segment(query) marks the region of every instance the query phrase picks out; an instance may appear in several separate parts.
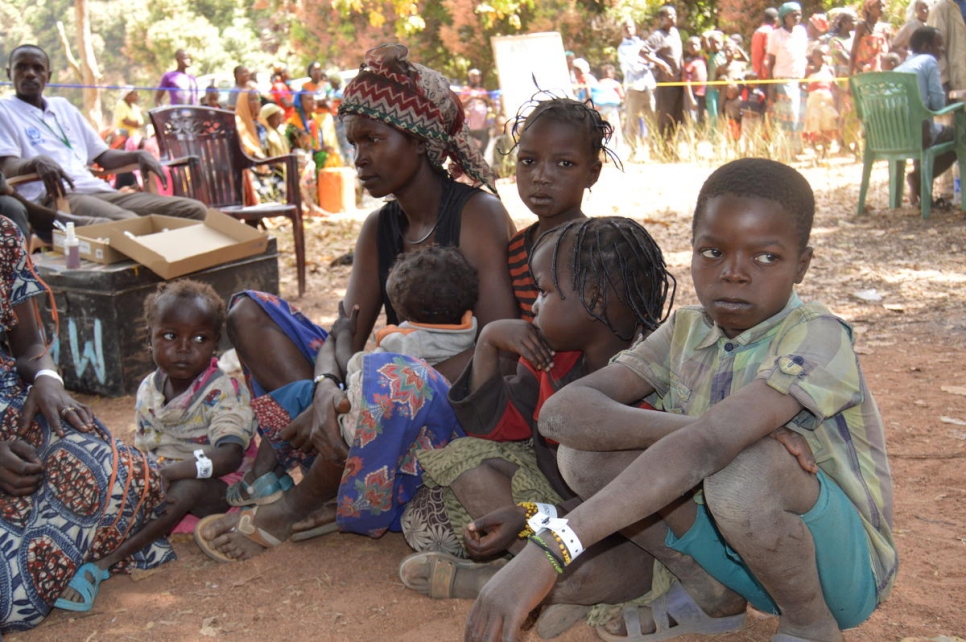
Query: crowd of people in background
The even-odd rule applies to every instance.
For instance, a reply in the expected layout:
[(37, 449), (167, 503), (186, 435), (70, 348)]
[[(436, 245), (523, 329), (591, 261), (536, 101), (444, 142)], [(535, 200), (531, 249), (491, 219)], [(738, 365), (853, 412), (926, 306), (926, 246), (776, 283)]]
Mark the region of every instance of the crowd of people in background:
[[(194, 105), (234, 111), (243, 149), (251, 156), (262, 159), (296, 153), (300, 160), (300, 183), (304, 206), (312, 213), (324, 213), (318, 205), (316, 182), (320, 170), (346, 166), (351, 158), (351, 151), (337, 114), (342, 95), (342, 80), (335, 74), (328, 74), (318, 60), (308, 65), (305, 79), (292, 81), (287, 64), (277, 63), (270, 70), (270, 86), (260, 86), (253, 71), (241, 63), (233, 69), (234, 85), (227, 90), (216, 86), (213, 80), (207, 87), (199, 90), (198, 79), (189, 72), (192, 62), (191, 53), (180, 48), (175, 54), (175, 68), (163, 75), (154, 94), (154, 106)], [(139, 107), (139, 89), (129, 85), (121, 88), (111, 125), (103, 134), (110, 147), (129, 150), (144, 149), (157, 153), (148, 121)], [(285, 200), (283, 167), (246, 172), (246, 200), (249, 205)], [(117, 177), (117, 187), (133, 186), (137, 183), (133, 174)]]
[[(576, 100), (591, 102), (615, 131), (609, 144), (623, 162), (678, 159), (682, 144), (706, 139), (727, 155), (771, 154), (788, 160), (810, 151), (823, 157), (831, 153), (860, 155), (860, 126), (849, 92), (848, 77), (862, 72), (892, 70), (916, 54), (910, 48), (911, 35), (922, 26), (935, 27), (942, 38), (942, 50), (935, 54), (944, 91), (966, 90), (966, 11), (954, 0), (911, 0), (901, 28), (885, 18), (883, 0), (864, 0), (858, 8), (839, 7), (806, 16), (796, 1), (765, 9), (759, 27), (747, 35), (713, 29), (698, 33), (685, 32), (675, 7), (667, 4), (658, 10), (652, 30), (640, 34), (633, 18), (621, 22), (621, 38), (613, 58), (589, 61), (572, 51), (564, 52)], [(191, 52), (177, 50), (174, 69), (161, 76), (153, 104), (199, 104), (236, 111), (248, 154), (263, 157), (294, 152), (301, 158), (303, 197), (311, 210), (318, 212), (315, 183), (320, 170), (352, 164), (352, 153), (337, 114), (341, 98), (341, 78), (316, 60), (309, 65), (303, 79), (293, 79), (286, 64), (273, 65), (268, 82), (256, 83), (255, 73), (242, 63), (235, 67), (232, 88), (200, 87), (191, 72)], [(505, 119), (515, 108), (501, 103), (500, 91), (486, 88), (486, 74), (471, 67), (464, 82), (451, 78), (451, 87), (461, 100), (473, 140), (500, 178), (512, 175)], [(136, 150), (142, 146), (145, 121), (138, 106), (138, 91), (124, 86), (118, 100), (111, 132), (112, 146)], [(280, 177), (252, 175), (251, 202), (279, 198)], [(257, 105), (246, 98), (254, 94)]]
[[(613, 142), (622, 160), (675, 159), (678, 143), (691, 131), (710, 136), (712, 141), (730, 141), (733, 149), (747, 155), (769, 149), (780, 157), (793, 158), (810, 147), (823, 156), (832, 150), (859, 155), (859, 123), (849, 94), (848, 77), (858, 73), (893, 70), (915, 54), (910, 47), (911, 35), (922, 26), (937, 28), (944, 47), (936, 54), (942, 85), (946, 92), (966, 89), (966, 8), (952, 0), (914, 0), (908, 5), (906, 22), (897, 30), (885, 18), (883, 0), (865, 0), (858, 9), (839, 7), (804, 17), (800, 3), (790, 2), (764, 10), (761, 24), (747, 40), (743, 35), (714, 29), (698, 34), (681, 34), (675, 7), (667, 4), (658, 10), (655, 28), (642, 38), (633, 19), (624, 21), (615, 60), (601, 60), (596, 66), (568, 50), (567, 59), (576, 98), (590, 98), (611, 123), (620, 117), (622, 138)], [(609, 79), (623, 80), (616, 90)]]

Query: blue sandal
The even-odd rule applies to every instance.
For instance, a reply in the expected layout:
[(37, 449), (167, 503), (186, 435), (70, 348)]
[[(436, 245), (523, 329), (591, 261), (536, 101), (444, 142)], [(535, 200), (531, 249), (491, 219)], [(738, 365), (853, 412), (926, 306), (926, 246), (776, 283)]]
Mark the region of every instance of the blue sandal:
[(262, 505), (272, 503), (280, 499), (285, 492), (294, 486), (294, 482), (290, 475), (285, 474), (280, 478), (272, 471), (262, 475), (249, 484), (242, 480), (228, 487), (226, 494), (226, 500), (229, 505), (234, 506)]
[[(100, 569), (96, 564), (88, 562), (78, 568), (74, 576), (68, 583), (68, 587), (73, 589), (82, 597), (82, 601), (73, 601), (62, 597), (57, 599), (54, 604), (55, 608), (78, 612), (85, 612), (91, 610), (99, 590), (100, 583), (111, 576), (108, 569)], [(93, 580), (88, 579), (88, 574)]]

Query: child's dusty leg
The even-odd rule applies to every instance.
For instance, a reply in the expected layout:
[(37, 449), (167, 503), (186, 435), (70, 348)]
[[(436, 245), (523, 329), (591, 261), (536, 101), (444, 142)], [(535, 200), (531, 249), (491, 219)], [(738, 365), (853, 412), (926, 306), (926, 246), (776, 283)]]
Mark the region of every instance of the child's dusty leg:
[(473, 519), (477, 519), (497, 509), (514, 503), (510, 483), (519, 466), (501, 459), (490, 459), (482, 462), (479, 466), (463, 473), (454, 480), (450, 487), (462, 505)]
[[(450, 485), (451, 490), (472, 519), (478, 519), (498, 509), (515, 505), (511, 489), (511, 479), (519, 467), (503, 459), (490, 459), (458, 476)], [(452, 596), (467, 598), (475, 598), (483, 586), (503, 565), (485, 562), (473, 565), (467, 564), (456, 566), (453, 576)], [(423, 566), (418, 566), (415, 571), (408, 566), (413, 563), (404, 561), (400, 571), (413, 581), (420, 576), (428, 584), (432, 582), (432, 577), (423, 577)], [(517, 539), (508, 546), (507, 551), (515, 555), (525, 546), (526, 540)], [(451, 525), (454, 531), (458, 530), (457, 525)], [(462, 537), (462, 533), (457, 532), (457, 537)]]
[[(723, 617), (742, 613), (746, 606), (745, 600), (713, 578), (692, 558), (668, 547), (665, 543), (669, 527), (677, 534), (684, 534), (695, 520), (695, 510), (690, 494), (662, 510), (660, 514), (642, 520), (622, 531), (623, 536), (664, 564), (676, 577), (701, 609), (710, 617)], [(567, 483), (580, 495), (586, 498), (596, 493), (627, 467), (640, 453), (630, 451), (599, 453), (577, 451), (562, 446), (558, 451), (558, 464)], [(640, 607), (641, 633), (650, 633), (656, 630), (648, 607)], [(615, 635), (625, 635), (624, 622), (620, 618), (606, 628)]]
[[(511, 488), (511, 481), (518, 468), (516, 464), (500, 459), (490, 459), (482, 462), (479, 466), (463, 473), (453, 481), (450, 487), (460, 502), (472, 519), (478, 519), (495, 510), (515, 504)], [(515, 555), (522, 549), (526, 542), (519, 540), (509, 546), (507, 551)]]
[[(498, 509), (515, 505), (511, 490), (511, 480), (519, 466), (502, 459), (489, 459), (460, 475), (450, 484), (450, 488), (472, 519), (477, 519)], [(491, 561), (482, 563), (457, 565), (452, 578), (452, 593), (454, 597), (475, 598), (483, 586), (503, 565)], [(422, 581), (429, 585), (432, 581), (430, 568), (424, 564), (416, 565), (413, 561), (404, 561), (400, 568), (400, 573), (406, 576), (411, 583)], [(527, 541), (518, 539), (508, 546), (507, 551), (516, 555)], [(463, 537), (457, 525), (451, 525), (457, 537)]]
[[(204, 503), (204, 495), (210, 495), (210, 489), (202, 488), (205, 484), (199, 480), (181, 480), (171, 484), (166, 494), (168, 502), (157, 517), (149, 521), (136, 533), (121, 543), (119, 547), (109, 555), (94, 562), (97, 567), (104, 570), (134, 554), (158, 539), (170, 533), (199, 500)], [(83, 597), (69, 586), (60, 597), (67, 600), (81, 602)], [(225, 484), (219, 480), (210, 480), (218, 482), (223, 503)]]
[(573, 604), (592, 605), (600, 603), (617, 604), (635, 599), (650, 590), (653, 578), (654, 558), (639, 546), (621, 535), (615, 535), (603, 540), (587, 551), (567, 568), (546, 600), (546, 604)]
[(246, 483), (250, 484), (260, 477), (270, 472), (275, 472), (279, 477), (285, 473), (284, 468), (279, 464), (275, 450), (267, 437), (260, 437), (259, 446), (251, 469), (244, 477)]
[(810, 532), (800, 517), (814, 506), (819, 493), (819, 483), (816, 477), (802, 470), (779, 442), (765, 438), (746, 449), (726, 468), (705, 480), (705, 495), (718, 530), (740, 555), (782, 612), (779, 631), (812, 640), (835, 642), (842, 639), (838, 626), (825, 601), (818, 574), (813, 540)]

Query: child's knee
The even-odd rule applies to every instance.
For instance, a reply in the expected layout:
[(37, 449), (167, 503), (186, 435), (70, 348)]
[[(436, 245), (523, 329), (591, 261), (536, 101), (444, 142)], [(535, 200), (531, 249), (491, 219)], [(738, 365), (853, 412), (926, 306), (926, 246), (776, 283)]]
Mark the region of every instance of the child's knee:
[(634, 460), (640, 453), (636, 451), (608, 452), (602, 453), (576, 450), (565, 446), (559, 446), (557, 453), (557, 464), (563, 478), (567, 484), (579, 497), (586, 498), (592, 496), (610, 482)]
[(800, 468), (796, 460), (778, 440), (766, 437), (753, 444), (739, 454), (727, 467), (704, 480), (704, 492), (708, 506), (717, 521), (731, 518), (743, 521), (762, 519), (772, 511), (788, 511), (803, 514), (811, 508), (818, 496), (819, 486), (816, 477)]

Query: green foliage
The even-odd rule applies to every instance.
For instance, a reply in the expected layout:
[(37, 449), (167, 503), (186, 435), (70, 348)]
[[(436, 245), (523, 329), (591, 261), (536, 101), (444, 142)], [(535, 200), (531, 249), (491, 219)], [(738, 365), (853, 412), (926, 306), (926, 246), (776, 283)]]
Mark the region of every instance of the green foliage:
[[(264, 74), (275, 61), (287, 62), (298, 77), (307, 63), (318, 59), (329, 69), (356, 68), (368, 48), (387, 41), (400, 41), (409, 46), (412, 58), (461, 82), (471, 66), (482, 69), (487, 87), (498, 86), (490, 42), (492, 37), (546, 31), (560, 31), (566, 48), (587, 59), (595, 69), (605, 62), (616, 62), (616, 46), (620, 40), (620, 23), (627, 18), (634, 19), (643, 37), (656, 27), (656, 14), (663, 0), (302, 0), (153, 0), (149, 2), (121, 2), (117, 0), (88, 0), (95, 52), (105, 84), (131, 83), (150, 87), (174, 65), (174, 51), (186, 47), (194, 57), (193, 74), (219, 73), (230, 77), (231, 69), (240, 62)], [(50, 53), (55, 82), (69, 83), (77, 81), (69, 71), (55, 25), (61, 19), (75, 48), (74, 0), (3, 0), (0, 4), (0, 55), (5, 63), (11, 49), (22, 42), (35, 42)], [(765, 7), (777, 5), (776, 0), (675, 0), (682, 32), (692, 34), (716, 27), (728, 33), (741, 33), (747, 43)], [(905, 21), (905, 0), (887, 0), (885, 19), (899, 26)], [(805, 16), (839, 5), (835, 0), (802, 0)], [(74, 99), (69, 89), (60, 93)]]
[[(150, 3), (109, 0), (88, 0), (95, 55), (102, 75), (102, 84), (111, 85), (129, 83), (141, 86), (153, 86), (164, 72), (174, 67), (174, 52), (179, 48), (187, 48), (193, 56), (192, 74), (199, 75), (218, 72), (230, 76), (232, 68), (241, 62), (258, 69), (266, 70), (277, 54), (262, 49), (261, 26), (275, 27), (265, 10), (255, 10), (249, 0), (154, 0)], [(0, 19), (4, 26), (0, 52), (5, 67), (10, 50), (23, 42), (34, 42), (46, 50), (50, 56), (54, 83), (73, 83), (78, 80), (70, 73), (56, 27), (57, 20), (63, 20), (74, 56), (80, 55), (76, 48), (76, 32), (73, 0), (4, 0), (0, 5)], [(57, 92), (71, 99), (79, 98), (70, 89), (61, 89)]]

